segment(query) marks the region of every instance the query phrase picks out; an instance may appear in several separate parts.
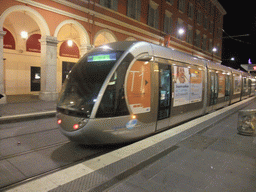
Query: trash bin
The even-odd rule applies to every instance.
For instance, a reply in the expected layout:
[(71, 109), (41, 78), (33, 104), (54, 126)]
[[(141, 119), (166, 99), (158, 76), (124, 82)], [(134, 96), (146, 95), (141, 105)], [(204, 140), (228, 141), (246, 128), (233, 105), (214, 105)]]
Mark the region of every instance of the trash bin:
[(256, 121), (256, 109), (253, 109), (249, 110), (240, 110), (238, 114), (238, 125), (237, 130), (238, 128), (238, 133), (244, 135), (253, 135), (255, 131)]

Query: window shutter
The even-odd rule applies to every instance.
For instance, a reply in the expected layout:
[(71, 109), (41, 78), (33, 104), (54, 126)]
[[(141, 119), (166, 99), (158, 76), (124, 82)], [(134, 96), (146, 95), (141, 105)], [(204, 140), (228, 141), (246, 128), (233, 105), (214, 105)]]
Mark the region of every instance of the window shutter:
[(194, 9), (193, 4), (189, 3), (188, 17), (189, 16), (192, 20), (194, 16)]
[(105, 6), (104, 3), (105, 1), (104, 0), (100, 0), (100, 5)]
[(201, 36), (202, 35), (198, 34), (198, 43), (197, 43), (199, 48), (201, 48)]
[(159, 29), (159, 10), (158, 7), (155, 11), (155, 23), (154, 27), (157, 29)]
[(112, 0), (112, 9), (116, 11), (118, 11), (118, 0)]
[(189, 29), (189, 43), (192, 44), (193, 44), (193, 29)]
[(153, 21), (154, 17), (154, 9), (149, 5), (148, 21), (148, 25), (153, 27), (154, 25), (154, 19)]
[(137, 0), (137, 5), (136, 10), (137, 8), (136, 12), (137, 14), (137, 18), (136, 18), (139, 22), (141, 19), (141, 0)]
[(127, 16), (131, 17), (131, 15), (132, 9), (131, 11), (132, 7), (132, 0), (128, 0), (127, 11)]
[(169, 23), (169, 17), (168, 19), (167, 15), (165, 15), (164, 22), (164, 32), (168, 34), (168, 29), (169, 25), (168, 27)]
[(186, 37), (186, 42), (188, 42), (189, 44), (190, 40), (189, 38), (191, 37), (189, 37), (190, 35), (190, 30), (191, 29), (187, 28)]
[(172, 17), (169, 17), (169, 24), (168, 29), (168, 33), (171, 34), (172, 30), (172, 24), (173, 20), (172, 22)]

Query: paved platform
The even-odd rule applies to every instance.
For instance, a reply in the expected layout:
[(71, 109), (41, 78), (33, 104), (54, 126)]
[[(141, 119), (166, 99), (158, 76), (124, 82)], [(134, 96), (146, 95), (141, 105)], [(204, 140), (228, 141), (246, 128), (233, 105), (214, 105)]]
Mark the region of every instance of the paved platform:
[(39, 99), (38, 95), (15, 95), (11, 96), (7, 96), (7, 103), (5, 104), (0, 104), (0, 123), (12, 122), (13, 121), (24, 120), (33, 118), (37, 118), (47, 116), (54, 116), (56, 113), (56, 101), (43, 101)]
[(59, 191), (63, 192), (68, 191), (129, 191), (133, 192), (140, 191), (202, 191), (256, 191), (256, 136), (244, 136), (237, 134), (237, 124), (238, 110), (243, 109), (256, 109), (256, 102), (254, 98), (249, 99), (232, 105), (228, 107), (215, 112), (193, 120), (166, 131), (111, 152), (76, 165), (28, 182), (6, 191), (17, 191), (21, 192), (34, 191), (48, 191), (55, 192)]

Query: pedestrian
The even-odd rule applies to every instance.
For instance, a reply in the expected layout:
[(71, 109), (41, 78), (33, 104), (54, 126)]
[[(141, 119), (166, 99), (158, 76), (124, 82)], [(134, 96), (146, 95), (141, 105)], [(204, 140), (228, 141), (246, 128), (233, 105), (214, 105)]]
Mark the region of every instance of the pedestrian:
[[(0, 95), (0, 99), (4, 97), (1, 93)], [(1, 113), (1, 108), (0, 111), (0, 118), (2, 116)]]

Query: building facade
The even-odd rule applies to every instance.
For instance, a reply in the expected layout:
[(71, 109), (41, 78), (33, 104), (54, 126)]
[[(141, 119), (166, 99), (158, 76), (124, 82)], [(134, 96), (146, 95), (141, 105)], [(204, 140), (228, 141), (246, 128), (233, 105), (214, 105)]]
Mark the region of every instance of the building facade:
[[(226, 13), (217, 0), (4, 0), (0, 2), (0, 93), (6, 95), (33, 94), (39, 94), (41, 100), (56, 100), (61, 89), (62, 84), (71, 68), (79, 59), (83, 55), (92, 48), (106, 43), (118, 41), (145, 41), (175, 49), (199, 57), (217, 62), (221, 61), (222, 35), (223, 17)], [(6, 103), (5, 96), (0, 102)]]

